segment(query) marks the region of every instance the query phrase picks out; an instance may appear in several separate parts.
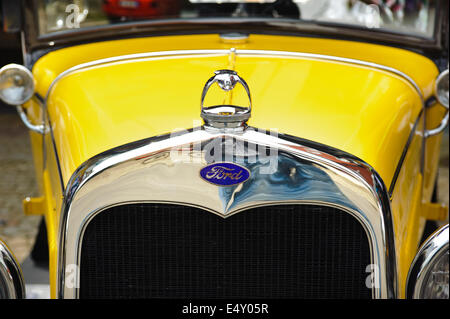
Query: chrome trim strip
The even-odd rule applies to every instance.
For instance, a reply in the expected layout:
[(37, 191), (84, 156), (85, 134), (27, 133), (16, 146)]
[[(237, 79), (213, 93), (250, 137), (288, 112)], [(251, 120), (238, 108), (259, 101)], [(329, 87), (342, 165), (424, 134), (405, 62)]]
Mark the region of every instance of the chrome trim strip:
[[(317, 59), (358, 65), (377, 69), (389, 72), (397, 75), (408, 81), (415, 89), (419, 95), (423, 105), (424, 99), (421, 89), (413, 79), (399, 70), (383, 65), (366, 61), (342, 57), (318, 54), (299, 52), (284, 51), (264, 50), (247, 50), (235, 49), (235, 55), (251, 55), (274, 56), (295, 57), (300, 58)], [(230, 50), (220, 49), (210, 49), (208, 50), (182, 50), (166, 51), (150, 52), (117, 56), (108, 58), (100, 59), (80, 64), (72, 67), (59, 74), (52, 82), (47, 90), (45, 98), (45, 106), (46, 104), (50, 93), (55, 84), (62, 78), (73, 72), (87, 68), (109, 63), (123, 62), (123, 61), (148, 58), (153, 58), (167, 56), (198, 55), (228, 55)]]
[[(424, 121), (425, 113), (423, 110), (421, 110), (412, 128), (405, 145), (402, 152), (400, 159), (397, 164), (395, 172), (389, 187), (389, 195), (392, 197), (398, 177), (401, 171), (402, 167), (410, 146), (414, 138), (417, 133), (416, 132), (418, 126), (422, 118), (422, 122)], [(421, 159), (422, 163), (425, 159)], [(423, 157), (423, 154), (420, 156)], [(423, 165), (420, 166), (423, 168)], [(422, 144), (422, 148), (424, 147)]]
[(408, 275), (406, 285), (406, 297), (409, 299), (421, 299), (421, 292), (426, 276), (434, 265), (435, 260), (440, 257), (442, 253), (449, 249), (449, 224), (446, 224), (433, 233), (422, 245), (412, 263)]
[(19, 265), (15, 259), (13, 255), (4, 242), (0, 239), (0, 299), (20, 299), (25, 298), (25, 286), (23, 277), (21, 269)]
[[(389, 199), (386, 188), (378, 174), (366, 163), (346, 153), (316, 143), (285, 135), (275, 136), (269, 132), (249, 128), (240, 133), (211, 131), (202, 127), (175, 134), (156, 137), (128, 144), (97, 155), (83, 164), (73, 175), (66, 190), (60, 221), (57, 290), (57, 295), (62, 298), (77, 298), (79, 288), (65, 284), (73, 281), (73, 274), (66, 274), (66, 265), (80, 265), (80, 246), (85, 227), (95, 215), (111, 206), (137, 202), (173, 203), (198, 207), (225, 218), (253, 207), (285, 203), (300, 204), (314, 204), (337, 207), (355, 216), (366, 229), (372, 251), (372, 263), (378, 266), (378, 273), (373, 290), (373, 298), (395, 298), (397, 294), (397, 279), (394, 237)], [(222, 147), (228, 144), (233, 146), (233, 162), (245, 167), (252, 172), (252, 177), (245, 183), (232, 187), (222, 188), (206, 182), (200, 178), (199, 172), (202, 167), (217, 160), (208, 157), (211, 151), (211, 145)], [(276, 156), (268, 158), (276, 161), (277, 167), (272, 173), (263, 174), (260, 170), (267, 166), (267, 151), (276, 151)], [(75, 273), (76, 283), (80, 278)]]
[(23, 30), (20, 31), (21, 50), (23, 61), (24, 66), (28, 68), (31, 72), (32, 67), (31, 64), (31, 55), (27, 50), (25, 31)]

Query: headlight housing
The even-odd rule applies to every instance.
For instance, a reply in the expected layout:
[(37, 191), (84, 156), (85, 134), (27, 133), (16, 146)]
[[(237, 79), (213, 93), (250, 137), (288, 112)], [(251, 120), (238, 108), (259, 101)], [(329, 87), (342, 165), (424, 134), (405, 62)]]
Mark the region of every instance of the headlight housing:
[(435, 93), (436, 97), (440, 104), (447, 108), (448, 110), (449, 106), (449, 71), (448, 69), (446, 70), (440, 74), (436, 81), (435, 88)]
[(34, 83), (34, 79), (32, 73), (28, 69), (21, 65), (15, 64), (8, 64), (0, 69), (0, 99), (7, 104), (14, 105), (21, 105), (27, 101), (33, 96), (35, 87)]
[(447, 224), (438, 230), (426, 240), (424, 244), (420, 248), (413, 262), (408, 275), (406, 293), (406, 298), (417, 299), (449, 299), (449, 225)]
[(1, 239), (0, 242), (0, 299), (20, 299), (25, 298), (25, 287), (24, 280), (21, 269), (18, 263), (11, 252), (6, 245)]

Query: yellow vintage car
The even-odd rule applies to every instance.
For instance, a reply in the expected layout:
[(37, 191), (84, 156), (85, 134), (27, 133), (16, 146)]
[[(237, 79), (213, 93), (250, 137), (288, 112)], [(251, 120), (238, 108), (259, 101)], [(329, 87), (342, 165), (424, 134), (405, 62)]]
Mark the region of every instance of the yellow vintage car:
[[(144, 18), (129, 17), (127, 7), (134, 12), (149, 1), (117, 1), (114, 5), (122, 6), (124, 16), (113, 20), (107, 18), (102, 1), (2, 0), (4, 30), (21, 33), (24, 65), (10, 64), (0, 69), (0, 99), (15, 107), (29, 130), (40, 196), (23, 200), (24, 214), (45, 216), (48, 247), (51, 298), (255, 298), (274, 299), (331, 298), (363, 299), (394, 298), (449, 298), (448, 208), (433, 200), (442, 134), (448, 123), (448, 1), (418, 0), (395, 1), (321, 0), (199, 0), (179, 1), (176, 12)], [(0, 297), (25, 297), (23, 278), (11, 252), (0, 244)], [(441, 226), (429, 237), (423, 234), (427, 220)]]

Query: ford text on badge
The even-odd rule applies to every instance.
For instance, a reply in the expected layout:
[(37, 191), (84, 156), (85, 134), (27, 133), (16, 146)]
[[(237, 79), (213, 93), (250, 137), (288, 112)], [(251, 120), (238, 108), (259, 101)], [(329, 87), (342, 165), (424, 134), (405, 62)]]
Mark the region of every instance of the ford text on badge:
[(249, 179), (250, 173), (247, 169), (241, 166), (231, 163), (224, 162), (220, 163), (216, 163), (206, 166), (200, 170), (200, 176), (206, 181), (219, 186), (230, 186), (242, 183)]

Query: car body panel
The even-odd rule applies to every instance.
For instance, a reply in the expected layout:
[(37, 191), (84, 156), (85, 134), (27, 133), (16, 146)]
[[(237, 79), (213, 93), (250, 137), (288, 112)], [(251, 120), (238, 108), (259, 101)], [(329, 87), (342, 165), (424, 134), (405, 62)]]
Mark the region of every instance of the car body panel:
[(391, 196), (391, 205), (393, 213), (393, 221), (395, 230), (396, 250), (398, 253), (398, 263), (397, 267), (399, 282), (399, 289), (400, 297), (404, 297), (403, 293), (410, 265), (415, 255), (418, 243), (420, 242), (421, 230), (425, 225), (425, 217), (421, 215), (423, 175), (420, 167), (422, 152), (422, 143), (423, 121), (419, 120), (418, 124), (414, 129), (413, 136), (409, 147), (406, 153), (405, 158), (397, 179), (396, 185)]
[[(40, 79), (37, 86), (37, 91), (41, 96), (45, 96), (50, 85), (57, 75), (75, 65), (97, 59), (113, 56), (127, 54), (131, 52), (138, 52), (143, 50), (137, 50), (136, 46), (143, 44), (141, 39), (133, 39), (133, 41), (129, 40), (124, 40), (98, 43), (64, 49), (52, 52), (42, 58), (38, 61), (33, 69), (35, 76)], [(399, 64), (395, 65), (400, 71), (404, 71), (408, 70), (408, 74), (414, 79), (422, 91), (425, 98), (431, 94), (433, 81), (438, 72), (433, 63), (429, 60), (419, 55), (407, 51), (379, 46), (375, 47), (381, 51), (385, 51), (383, 57), (381, 52), (377, 52), (377, 50), (369, 51), (369, 47), (375, 49), (373, 45), (362, 43), (351, 43), (354, 46), (361, 46), (356, 49), (353, 47), (353, 51), (348, 48), (348, 54), (333, 54), (334, 55), (352, 58), (356, 55), (352, 53), (358, 50), (360, 60), (378, 63), (388, 61), (391, 63), (385, 63), (389, 66), (395, 64), (389, 61), (394, 61), (398, 62), (403, 61), (403, 67)], [(184, 111), (188, 109), (192, 111), (189, 115), (189, 124), (180, 122), (172, 124), (166, 122), (162, 125), (169, 125), (169, 127), (163, 127), (154, 131), (157, 135), (166, 133), (178, 128), (192, 127), (192, 120), (198, 118), (198, 101), (200, 94), (201, 87), (213, 71), (222, 67), (223, 68), (228, 66), (228, 59), (224, 56), (215, 60), (210, 61), (208, 67), (205, 63), (203, 73), (196, 69), (199, 62), (193, 61), (198, 58), (198, 54), (195, 59), (191, 59), (191, 67), (193, 68), (188, 70), (180, 68), (172, 67), (172, 71), (171, 76), (181, 76), (181, 70), (188, 71), (190, 80), (182, 82), (184, 87), (177, 86), (177, 90), (185, 90), (176, 95), (183, 96), (183, 101), (189, 98), (189, 102), (183, 103), (187, 106), (181, 106), (177, 103), (173, 103), (176, 108), (180, 108)], [(272, 69), (272, 77), (277, 76), (279, 77), (269, 81), (260, 86), (274, 85), (273, 91), (276, 92), (276, 85), (282, 86), (284, 91), (298, 90), (302, 84), (300, 84), (306, 77), (306, 72), (310, 72), (308, 64), (297, 63), (294, 67), (293, 59), (287, 59), (279, 58), (277, 64), (273, 64), (273, 68), (282, 68), (280, 71)], [(316, 71), (314, 69), (314, 79), (322, 79), (327, 82), (321, 83), (322, 80), (318, 80), (314, 83), (307, 83), (301, 88), (305, 95), (303, 101), (319, 95), (317, 93), (312, 87), (314, 85), (318, 85), (320, 91), (328, 89), (338, 91), (342, 91), (342, 87), (338, 90), (335, 86), (333, 89), (334, 84), (340, 82), (338, 79), (340, 78), (339, 71), (335, 71), (333, 79), (328, 76), (330, 63), (326, 63)], [(234, 46), (227, 44), (220, 44), (220, 40), (213, 36), (209, 36), (210, 41), (208, 46), (202, 46), (202, 41), (206, 41), (207, 36), (199, 36), (200, 44), (186, 46), (185, 41), (189, 39), (194, 42), (192, 36), (183, 37), (167, 37), (166, 42), (171, 38), (175, 41), (169, 41), (173, 44), (169, 45), (161, 38), (155, 38), (155, 45), (161, 45), (161, 51), (174, 50), (178, 48), (172, 43), (179, 43), (179, 48), (183, 48), (184, 50), (205, 48), (208, 49), (221, 49), (226, 48), (228, 49)], [(236, 66), (236, 70), (242, 73), (245, 78), (252, 82), (249, 86), (254, 87), (261, 78), (259, 74), (269, 71), (269, 69), (266, 70), (267, 64), (261, 64), (262, 58), (256, 58), (244, 61), (242, 58), (238, 58), (238, 63), (242, 63), (242, 65)], [(308, 51), (299, 51), (302, 52), (314, 52), (322, 54), (332, 54), (329, 50), (333, 47), (327, 42), (333, 42), (335, 50), (342, 50), (342, 46), (348, 45), (349, 43), (341, 40), (338, 46), (335, 40), (320, 40), (322, 41), (315, 44), (321, 44), (324, 49), (311, 50), (311, 46)], [(420, 100), (413, 90), (407, 90), (407, 92), (411, 92), (412, 96), (411, 98), (405, 98), (404, 102), (414, 104), (408, 119), (409, 125), (415, 121), (421, 107), (419, 100)], [(76, 77), (82, 76), (81, 73), (86, 71), (80, 71), (65, 79), (60, 80), (55, 87), (50, 99), (49, 104), (52, 104), (52, 100), (56, 100), (55, 93), (60, 90), (63, 85), (68, 85), (64, 88), (73, 85), (68, 83), (69, 79), (75, 80)], [(324, 101), (318, 102), (322, 106), (322, 110), (315, 109), (315, 111), (323, 112), (325, 116), (330, 115), (330, 109), (334, 109), (334, 101), (337, 94), (329, 94), (330, 98)], [(391, 166), (389, 173), (381, 167), (378, 167), (377, 169), (388, 186), (393, 174), (393, 170)], [(357, 79), (352, 79), (349, 84), (338, 83), (340, 86), (344, 86), (348, 89), (352, 89), (352, 85), (356, 83), (360, 84), (361, 79), (367, 79), (367, 76), (372, 76), (372, 73), (368, 72)], [(371, 93), (374, 96), (381, 95), (373, 98), (389, 99), (388, 95), (381, 94), (382, 91), (375, 92), (378, 94), (372, 93), (370, 86), (373, 83), (365, 82), (365, 94)], [(283, 49), (294, 49), (295, 42), (289, 43), (292, 47), (285, 46), (287, 41), (286, 37), (281, 37), (280, 46), (276, 43), (272, 44), (272, 48)], [(317, 134), (317, 130), (311, 130), (311, 127), (306, 130), (312, 134), (308, 136), (302, 134), (298, 135), (297, 128), (291, 131), (286, 133), (313, 139), (314, 141)], [(346, 147), (343, 149), (369, 162), (371, 158), (370, 156), (364, 156), (363, 152), (359, 151), (355, 151), (350, 147)], [(70, 167), (72, 171), (64, 172), (67, 176), (64, 176), (65, 183), (76, 166), (88, 158), (81, 156), (80, 159), (74, 159), (75, 164)], [(263, 35), (263, 38), (253, 45), (248, 44), (243, 46), (247, 49), (269, 49), (259, 44), (265, 43)], [(107, 149), (106, 147), (120, 145), (121, 139), (120, 142), (116, 142), (108, 143), (102, 150), (101, 148), (88, 152), (88, 155), (92, 156)], [(255, 125), (273, 126), (273, 124), (264, 124), (262, 117), (254, 115), (250, 124)], [(299, 78), (301, 78), (297, 84), (295, 81), (296, 79), (292, 76), (293, 72), (288, 75), (286, 73), (291, 67), (298, 68)], [(328, 142), (326, 137), (323, 138), (319, 138), (319, 142), (329, 145), (339, 147), (345, 139), (340, 139), (338, 143)], [(123, 72), (128, 67), (124, 67), (119, 71), (120, 73), (116, 73), (117, 78), (110, 82), (113, 86), (120, 81), (120, 76), (123, 76)], [(166, 66), (159, 66), (153, 62), (151, 69), (152, 74), (158, 74), (157, 71), (164, 69)], [(130, 77), (136, 76), (137, 73), (131, 74), (133, 72), (139, 72), (140, 65), (136, 67), (129, 63), (126, 65), (131, 66), (131, 70), (125, 72), (130, 72)], [(305, 107), (301, 107), (296, 111), (292, 110), (290, 111), (299, 112), (310, 111), (315, 108), (309, 103)], [(248, 68), (256, 62), (260, 63), (260, 71), (254, 70), (244, 71), (244, 67)], [(110, 98), (103, 92), (99, 92), (103, 89), (100, 87), (94, 91), (97, 91), (88, 94), (97, 94), (106, 100)], [(260, 101), (255, 101), (255, 105), (259, 103), (273, 104), (273, 101), (268, 101), (266, 96), (261, 96)], [(133, 86), (133, 84), (127, 83), (121, 83), (119, 87), (125, 92), (123, 96), (130, 92), (123, 85)], [(357, 107), (339, 105), (339, 109), (345, 111), (345, 108), (348, 108), (349, 114)], [(424, 71), (422, 77), (415, 76), (417, 69), (420, 64)], [(292, 105), (302, 101), (298, 100), (296, 101), (287, 101), (283, 107), (288, 108)], [(99, 67), (96, 72), (107, 72), (109, 77), (114, 78), (113, 71), (101, 71), (104, 69)], [(142, 100), (136, 104), (141, 104), (136, 108), (143, 108), (143, 111), (146, 112), (144, 104), (147, 101)], [(403, 143), (399, 148), (403, 149), (403, 146), (406, 141), (406, 136), (403, 135), (399, 144)], [(258, 99), (257, 92), (256, 94), (257, 88), (256, 87), (252, 89), (253, 98)], [(266, 106), (255, 107), (255, 113), (259, 110), (266, 110)], [(280, 112), (279, 119), (281, 120), (290, 119)], [(375, 52), (370, 56), (366, 57), (359, 52), (364, 52), (366, 49), (366, 55), (370, 52)], [(288, 80), (290, 85), (293, 87), (287, 88), (285, 83), (281, 84), (280, 82)], [(149, 132), (150, 134), (142, 134), (135, 137), (142, 138), (149, 136), (153, 132)], [(114, 46), (122, 43), (123, 49), (119, 51), (119, 47)], [(348, 115), (357, 119), (360, 114)], [(338, 103), (345, 104), (352, 104), (342, 100)], [(270, 39), (272, 43), (279, 37), (273, 37)], [(80, 92), (72, 94), (78, 99)], [(165, 98), (166, 98), (164, 92), (161, 92), (161, 98)], [(345, 98), (357, 98), (350, 95), (346, 95)], [(402, 119), (398, 122), (405, 124), (405, 119)], [(158, 79), (154, 79), (153, 85), (158, 82)], [(149, 69), (146, 76), (151, 77)], [(90, 76), (95, 74), (91, 71), (88, 71)], [(88, 109), (87, 113), (96, 111), (94, 110)], [(187, 93), (192, 91), (190, 89), (197, 90), (197, 92)], [(70, 55), (71, 59), (62, 58)], [(382, 112), (375, 116), (382, 117)], [(383, 60), (376, 58), (382, 55)], [(188, 90), (183, 88), (192, 85)], [(254, 76), (254, 80), (250, 80), (250, 76)], [(310, 42), (312, 39), (306, 39), (306, 42)], [(96, 48), (95, 52), (88, 50)], [(198, 72), (195, 77), (192, 72)], [(280, 101), (278, 96), (276, 99), (277, 103)], [(320, 115), (311, 115), (314, 117), (320, 117)], [(124, 139), (128, 142), (134, 139)], [(393, 160), (390, 165), (396, 165)], [(271, 114), (270, 119), (273, 120), (273, 114)], [(320, 98), (327, 99), (326, 95)], [(376, 74), (381, 74), (382, 72), (377, 71)], [(281, 127), (282, 126), (279, 122), (277, 126)], [(284, 69), (285, 75), (281, 75)], [(311, 62), (314, 65), (318, 65), (317, 63)], [(134, 87), (130, 89), (137, 91)], [(359, 97), (361, 99), (363, 95), (362, 93)], [(76, 108), (81, 112), (84, 110)], [(178, 110), (172, 113), (177, 113), (180, 111)], [(119, 66), (115, 66), (116, 69), (121, 67)], [(81, 89), (79, 85), (76, 89)], [(49, 110), (53, 108), (49, 105)], [(309, 118), (307, 123), (311, 123)], [(351, 145), (353, 143), (345, 141)], [(398, 56), (402, 53), (403, 57)], [(416, 70), (411, 67), (414, 65)], [(160, 102), (166, 102), (160, 99)], [(373, 123), (378, 122), (375, 119)], [(240, 48), (237, 44), (235, 47)], [(402, 80), (405, 84), (407, 81)], [(63, 98), (67, 99), (68, 95)], [(98, 101), (99, 104), (104, 102)], [(85, 58), (89, 56), (89, 60)], [(141, 85), (145, 86), (145, 84), (137, 84)], [(344, 95), (340, 95), (343, 99)], [(303, 97), (295, 97), (300, 99)], [(353, 103), (358, 101), (350, 101)], [(335, 135), (329, 133), (327, 135)], [(350, 75), (350, 70), (347, 74)], [(322, 71), (322, 74), (317, 73)], [(100, 78), (103, 75), (99, 74)], [(386, 85), (383, 89), (386, 90)], [(271, 59), (274, 61), (278, 59)], [(104, 90), (109, 89), (105, 87)], [(108, 103), (111, 101), (104, 101)], [(252, 122), (257, 121), (256, 124)], [(396, 55), (392, 54), (393, 51)], [(145, 79), (149, 81), (151, 79)], [(195, 83), (191, 81), (197, 81)], [(295, 38), (291, 40), (296, 40)]]
[[(436, 172), (440, 135), (429, 139), (423, 156), (423, 119), (426, 114), (427, 127), (434, 126), (443, 112), (436, 105), (423, 112), (423, 100), (433, 95), (433, 83), (439, 72), (432, 61), (416, 53), (396, 48), (359, 42), (282, 36), (251, 35), (247, 41), (226, 41), (217, 35), (189, 35), (130, 39), (93, 43), (52, 51), (37, 61), (32, 71), (37, 80), (36, 93), (45, 98), (51, 86), (47, 104), (52, 134), (45, 134), (45, 148), (37, 137), (32, 134), (33, 152), (36, 163), (41, 163), (45, 153), (45, 165), (38, 178), (42, 191), (48, 199), (46, 218), (49, 233), (51, 296), (56, 297), (56, 280), (57, 232), (62, 200), (62, 191), (73, 173), (84, 161), (104, 151), (134, 141), (194, 127), (200, 125), (200, 97), (202, 87), (216, 69), (233, 68), (249, 83), (254, 107), (249, 124), (258, 128), (274, 130), (328, 145), (355, 155), (374, 167), (388, 187), (397, 180), (391, 195), (396, 245), (398, 251), (399, 292), (402, 297), (409, 266), (417, 250), (425, 219), (421, 214), (421, 204), (430, 200)], [(404, 77), (375, 67), (315, 58), (278, 56), (238, 55), (234, 59), (231, 53), (195, 53), (172, 57), (140, 58), (108, 63), (75, 71), (59, 79), (58, 75), (74, 66), (99, 59), (138, 53), (184, 50), (215, 50), (232, 48), (254, 50), (272, 50), (311, 53), (356, 59), (392, 67), (409, 76), (417, 85), (420, 92)], [(28, 102), (30, 120), (36, 123), (42, 119), (38, 103)], [(206, 102), (213, 103), (219, 101), (213, 90)], [(233, 96), (235, 104), (246, 103), (238, 96)], [(411, 137), (409, 148), (405, 149)]]
[[(389, 185), (409, 135), (410, 127), (416, 120), (422, 106), (417, 93), (405, 80), (382, 71), (345, 64), (339, 64), (314, 60), (259, 57), (237, 57), (235, 67), (251, 86), (254, 109), (249, 125), (267, 129), (276, 129), (282, 133), (298, 136), (341, 149), (357, 156), (372, 165)], [(54, 87), (48, 101), (49, 115), (53, 125), (56, 145), (64, 156), (61, 165), (64, 185), (78, 166), (91, 157), (114, 147), (151, 136), (155, 136), (193, 127), (195, 120), (199, 121), (199, 98), (203, 82), (216, 69), (227, 68), (228, 56), (218, 56), (201, 56), (135, 61), (101, 66), (76, 72), (61, 79)], [(390, 160), (383, 159), (383, 154), (391, 154)], [(341, 76), (346, 77), (349, 81), (338, 81)], [(218, 100), (212, 96), (206, 103)], [(342, 122), (350, 124), (339, 128)]]
[(308, 37), (273, 35), (263, 35), (253, 34), (249, 35), (247, 40), (235, 39), (228, 39), (217, 34), (203, 34), (197, 35), (158, 36), (94, 42), (60, 49), (47, 53), (34, 64), (33, 73), (39, 80), (36, 84), (36, 91), (44, 97), (51, 83), (59, 74), (68, 69), (79, 64), (100, 59), (122, 55), (174, 50), (235, 49), (272, 50), (312, 53), (362, 60), (392, 67), (410, 76), (420, 87), (425, 98), (433, 94), (434, 81), (439, 72), (433, 61), (417, 53), (390, 46), (386, 46), (361, 42)]

